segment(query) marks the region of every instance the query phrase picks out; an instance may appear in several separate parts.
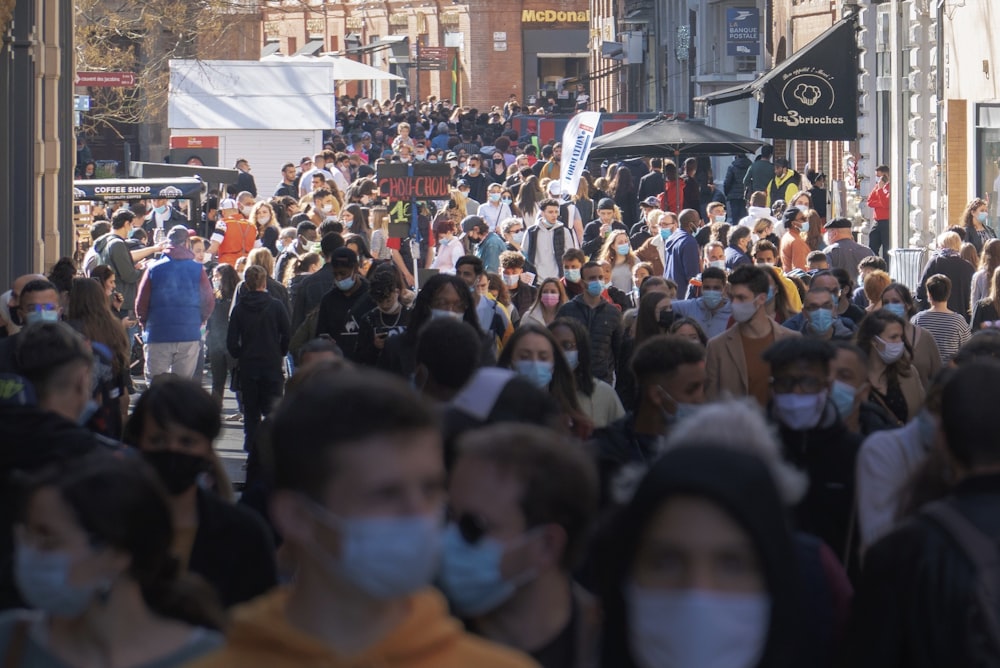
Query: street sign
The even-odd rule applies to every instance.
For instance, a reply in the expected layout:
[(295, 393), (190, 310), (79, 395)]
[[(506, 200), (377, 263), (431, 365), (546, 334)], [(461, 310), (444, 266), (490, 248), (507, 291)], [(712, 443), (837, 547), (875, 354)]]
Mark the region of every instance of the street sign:
[(445, 71), (450, 69), (449, 49), (446, 47), (419, 47), (418, 71)]
[(135, 73), (129, 72), (77, 72), (74, 82), (74, 86), (87, 87), (113, 87), (128, 88), (135, 87), (136, 83), (136, 77)]
[(74, 110), (78, 112), (85, 111), (89, 111), (91, 104), (91, 100), (90, 96), (86, 95), (74, 95)]

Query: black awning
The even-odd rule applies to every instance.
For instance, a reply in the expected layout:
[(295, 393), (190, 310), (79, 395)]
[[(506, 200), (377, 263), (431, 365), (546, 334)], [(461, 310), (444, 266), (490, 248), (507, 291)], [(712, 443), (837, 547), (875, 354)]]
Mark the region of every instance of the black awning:
[(758, 125), (765, 137), (774, 138), (824, 140), (854, 140), (857, 136), (857, 100), (858, 50), (856, 38), (856, 14), (839, 21), (821, 35), (755, 81), (696, 97), (695, 102), (713, 105), (753, 97), (760, 103)]

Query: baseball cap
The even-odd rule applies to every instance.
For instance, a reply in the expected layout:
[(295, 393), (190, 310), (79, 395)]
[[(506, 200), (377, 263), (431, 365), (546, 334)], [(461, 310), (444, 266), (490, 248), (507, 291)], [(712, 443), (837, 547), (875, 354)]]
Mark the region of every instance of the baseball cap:
[(659, 208), (659, 203), (655, 196), (650, 196), (641, 201), (639, 206), (643, 206), (653, 208)]
[(358, 267), (358, 259), (356, 254), (350, 249), (342, 246), (334, 250), (331, 255), (330, 265), (334, 268), (346, 268), (353, 269)]
[(457, 188), (466, 187), (470, 187), (470, 185), (466, 179), (459, 179), (457, 183)]
[(312, 158), (307, 156), (301, 159), (299, 164), (300, 166), (307, 163), (312, 163)]
[(238, 205), (235, 199), (230, 198), (226, 198), (219, 202), (219, 211), (228, 210), (238, 210)]
[(547, 191), (549, 195), (553, 196), (557, 196), (561, 194), (561, 186), (559, 181), (553, 180), (548, 183), (547, 187)]
[(614, 201), (610, 198), (605, 197), (600, 200), (597, 207), (597, 210), (615, 210), (615, 205)]

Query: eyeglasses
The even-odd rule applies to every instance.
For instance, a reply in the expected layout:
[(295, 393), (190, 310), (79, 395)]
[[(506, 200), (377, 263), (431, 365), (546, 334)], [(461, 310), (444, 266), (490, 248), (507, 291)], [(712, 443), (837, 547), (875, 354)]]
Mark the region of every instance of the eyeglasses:
[(833, 310), (833, 303), (828, 304), (812, 304), (803, 306), (803, 311), (812, 313), (822, 309)]
[(792, 393), (797, 388), (808, 394), (816, 394), (823, 390), (827, 385), (826, 380), (813, 376), (784, 376), (770, 379), (771, 385), (775, 393), (780, 394)]
[(42, 304), (36, 304), (29, 306), (24, 309), (27, 311), (38, 312), (42, 312), (44, 311), (49, 312), (57, 310), (59, 308), (57, 304), (47, 303)]

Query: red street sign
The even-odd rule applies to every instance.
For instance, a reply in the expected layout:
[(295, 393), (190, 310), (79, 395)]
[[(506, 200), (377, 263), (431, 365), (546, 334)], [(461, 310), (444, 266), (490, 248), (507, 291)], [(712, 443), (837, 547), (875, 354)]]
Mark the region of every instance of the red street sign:
[(136, 77), (135, 73), (129, 72), (77, 72), (74, 82), (74, 86), (89, 87), (117, 87), (130, 88), (136, 86)]

